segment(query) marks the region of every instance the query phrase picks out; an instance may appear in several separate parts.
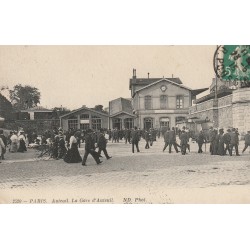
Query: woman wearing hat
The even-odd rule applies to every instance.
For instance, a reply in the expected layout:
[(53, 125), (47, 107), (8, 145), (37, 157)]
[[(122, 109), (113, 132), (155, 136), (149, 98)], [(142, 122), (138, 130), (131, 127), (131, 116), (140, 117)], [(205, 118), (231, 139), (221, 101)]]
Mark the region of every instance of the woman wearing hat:
[(69, 143), (69, 147), (67, 152), (64, 158), (64, 161), (68, 163), (79, 163), (83, 160), (82, 159), (80, 155), (78, 150), (77, 137), (77, 133), (73, 133), (72, 131)]
[(23, 154), (26, 150), (27, 151), (26, 145), (25, 142), (26, 138), (24, 134), (24, 131), (22, 130), (19, 131), (20, 135), (18, 137), (19, 143), (19, 147), (17, 151), (18, 152), (22, 152)]
[(10, 152), (14, 153), (17, 152), (18, 144), (18, 140), (17, 133), (15, 130), (10, 138), (11, 143)]

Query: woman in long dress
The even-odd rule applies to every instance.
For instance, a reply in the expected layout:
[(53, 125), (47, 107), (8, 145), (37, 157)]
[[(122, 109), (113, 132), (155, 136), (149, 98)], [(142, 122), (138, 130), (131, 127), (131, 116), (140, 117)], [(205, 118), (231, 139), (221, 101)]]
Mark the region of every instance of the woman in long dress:
[(82, 159), (79, 153), (78, 148), (77, 134), (77, 133), (73, 134), (72, 134), (70, 138), (68, 151), (67, 152), (64, 158), (64, 161), (68, 163), (79, 163), (83, 160)]
[(15, 130), (10, 138), (11, 144), (10, 148), (10, 152), (14, 153), (17, 152), (18, 146), (18, 140), (17, 133)]
[(27, 151), (26, 144), (25, 145), (26, 138), (24, 134), (24, 131), (20, 131), (20, 134), (18, 138), (19, 142), (19, 147), (17, 151), (19, 152), (23, 152), (22, 153), (26, 151)]

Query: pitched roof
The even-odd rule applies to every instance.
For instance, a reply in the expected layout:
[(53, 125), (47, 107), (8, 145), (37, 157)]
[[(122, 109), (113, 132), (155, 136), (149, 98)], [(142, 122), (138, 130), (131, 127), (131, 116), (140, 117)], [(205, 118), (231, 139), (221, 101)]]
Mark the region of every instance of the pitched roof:
[(60, 115), (60, 119), (71, 115), (82, 110), (85, 110), (96, 113), (101, 115), (108, 116), (108, 113), (104, 112), (98, 111), (92, 108), (82, 107), (81, 108), (74, 110), (68, 113), (61, 116)]
[(162, 79), (166, 79), (176, 83), (177, 84), (181, 84), (179, 85), (183, 84), (179, 78), (166, 78), (162, 77), (164, 78), (140, 78), (130, 79), (129, 89), (131, 89), (131, 86), (134, 85), (145, 85), (143, 86), (149, 85), (153, 83)]
[(110, 116), (110, 117), (114, 117), (121, 114), (126, 114), (133, 117), (135, 117), (137, 116), (132, 113), (129, 113), (124, 111), (120, 111), (120, 112), (115, 113), (111, 115)]
[(168, 78), (161, 78), (161, 79), (151, 83), (152, 84), (149, 84), (135, 91), (134, 95), (138, 92), (154, 85), (161, 82), (162, 81), (166, 81), (174, 85), (178, 85), (176, 86), (187, 89), (191, 91), (193, 90), (189, 88), (181, 84), (181, 85), (173, 81)]

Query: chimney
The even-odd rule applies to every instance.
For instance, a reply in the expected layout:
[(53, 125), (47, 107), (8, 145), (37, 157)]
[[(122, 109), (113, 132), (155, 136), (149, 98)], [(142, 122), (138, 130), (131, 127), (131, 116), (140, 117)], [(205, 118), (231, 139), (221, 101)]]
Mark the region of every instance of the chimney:
[(150, 72), (149, 74), (148, 72), (148, 80), (149, 78)]
[(135, 84), (136, 82), (136, 69), (133, 69), (133, 76), (132, 83)]

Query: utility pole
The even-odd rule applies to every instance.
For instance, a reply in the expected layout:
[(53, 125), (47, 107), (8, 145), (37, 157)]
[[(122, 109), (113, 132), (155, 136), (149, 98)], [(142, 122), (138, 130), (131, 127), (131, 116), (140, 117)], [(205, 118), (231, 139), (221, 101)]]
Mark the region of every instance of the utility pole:
[[(216, 73), (215, 76), (215, 101), (217, 102), (218, 95), (217, 97), (218, 94), (217, 91), (217, 84), (218, 78)], [(218, 63), (217, 56), (218, 58), (218, 53), (216, 53), (215, 64), (216, 69), (217, 69)], [(218, 44), (216, 49), (217, 51), (218, 49)]]

